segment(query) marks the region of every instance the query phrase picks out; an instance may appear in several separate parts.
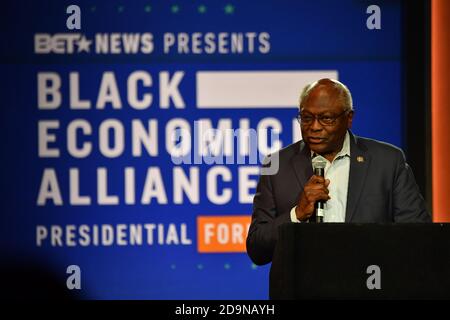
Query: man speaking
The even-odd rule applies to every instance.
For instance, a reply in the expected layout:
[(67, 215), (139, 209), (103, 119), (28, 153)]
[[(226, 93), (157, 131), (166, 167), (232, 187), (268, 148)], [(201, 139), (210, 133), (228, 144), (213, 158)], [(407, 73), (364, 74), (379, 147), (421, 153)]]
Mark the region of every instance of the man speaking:
[[(278, 226), (286, 222), (305, 223), (318, 221), (329, 222), (376, 223), (409, 222), (431, 222), (431, 218), (416, 183), (411, 169), (406, 162), (402, 150), (392, 145), (374, 140), (356, 136), (350, 131), (354, 113), (351, 95), (347, 87), (339, 81), (328, 79), (322, 79), (305, 87), (301, 95), (298, 118), (303, 139), (279, 151), (278, 157), (279, 169), (274, 175), (261, 175), (254, 198), (252, 220), (247, 239), (247, 252), (254, 263), (260, 265), (271, 262), (278, 234)], [(321, 162), (324, 167), (324, 176), (313, 174), (313, 163)], [(323, 210), (318, 211), (324, 216), (317, 219), (315, 212), (318, 202), (324, 203)]]

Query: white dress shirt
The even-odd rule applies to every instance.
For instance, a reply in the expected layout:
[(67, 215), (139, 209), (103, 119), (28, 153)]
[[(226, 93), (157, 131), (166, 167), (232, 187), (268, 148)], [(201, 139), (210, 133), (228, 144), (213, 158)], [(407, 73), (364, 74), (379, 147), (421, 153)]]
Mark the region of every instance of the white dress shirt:
[[(324, 218), (324, 222), (345, 222), (345, 217), (347, 201), (348, 185), (350, 166), (350, 136), (347, 131), (342, 148), (333, 160), (332, 162), (319, 155), (326, 163), (325, 172), (325, 179), (329, 179), (330, 183), (328, 187), (330, 199), (325, 203)], [(297, 219), (295, 211), (296, 206), (290, 210), (291, 222), (301, 222)]]

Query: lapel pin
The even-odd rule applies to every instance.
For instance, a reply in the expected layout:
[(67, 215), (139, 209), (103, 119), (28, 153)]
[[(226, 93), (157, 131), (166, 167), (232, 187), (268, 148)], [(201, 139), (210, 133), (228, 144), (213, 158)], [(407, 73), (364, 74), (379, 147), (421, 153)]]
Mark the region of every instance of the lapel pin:
[(357, 162), (361, 162), (360, 163), (364, 162), (364, 157), (360, 156), (359, 156), (356, 158)]

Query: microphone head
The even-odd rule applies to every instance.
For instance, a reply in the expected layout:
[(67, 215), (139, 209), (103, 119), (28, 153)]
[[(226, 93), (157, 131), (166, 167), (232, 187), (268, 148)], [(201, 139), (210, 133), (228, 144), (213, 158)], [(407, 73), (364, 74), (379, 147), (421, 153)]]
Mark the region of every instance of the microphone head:
[(325, 169), (326, 165), (326, 161), (321, 156), (317, 156), (312, 159), (312, 166), (314, 170), (319, 169)]

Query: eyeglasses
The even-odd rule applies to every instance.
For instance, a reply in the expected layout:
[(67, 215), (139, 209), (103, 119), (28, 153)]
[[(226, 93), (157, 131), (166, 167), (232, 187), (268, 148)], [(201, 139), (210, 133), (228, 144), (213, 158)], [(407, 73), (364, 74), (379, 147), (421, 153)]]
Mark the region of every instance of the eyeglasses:
[(300, 112), (297, 116), (297, 119), (301, 125), (305, 125), (308, 126), (310, 125), (317, 119), (319, 123), (323, 126), (330, 126), (335, 124), (337, 119), (341, 117), (343, 115), (350, 111), (351, 110), (344, 110), (344, 111), (337, 115), (320, 115), (316, 116), (308, 113), (309, 114), (303, 114), (303, 116)]

